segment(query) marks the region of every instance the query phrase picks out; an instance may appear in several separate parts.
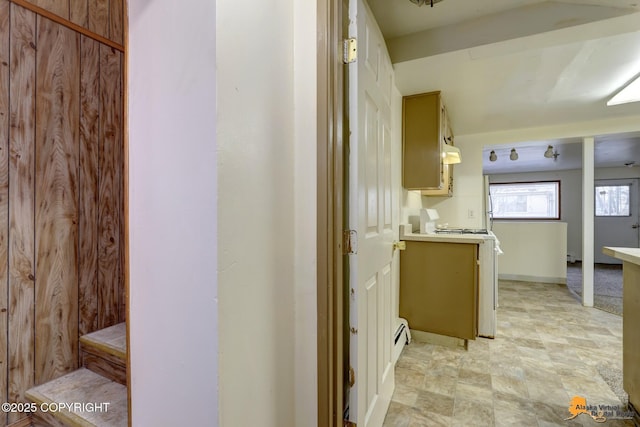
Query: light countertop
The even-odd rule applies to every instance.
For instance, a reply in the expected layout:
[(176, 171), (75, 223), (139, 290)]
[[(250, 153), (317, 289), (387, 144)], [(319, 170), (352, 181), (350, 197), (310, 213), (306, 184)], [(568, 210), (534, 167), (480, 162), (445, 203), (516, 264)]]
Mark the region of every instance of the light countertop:
[(435, 234), (413, 233), (411, 225), (406, 224), (400, 226), (400, 240), (411, 241), (442, 242), (476, 244), (482, 244), (488, 238), (493, 238), (493, 236), (468, 234)]
[(606, 255), (608, 255), (618, 259), (640, 265), (640, 248), (611, 247), (603, 247), (602, 252)]

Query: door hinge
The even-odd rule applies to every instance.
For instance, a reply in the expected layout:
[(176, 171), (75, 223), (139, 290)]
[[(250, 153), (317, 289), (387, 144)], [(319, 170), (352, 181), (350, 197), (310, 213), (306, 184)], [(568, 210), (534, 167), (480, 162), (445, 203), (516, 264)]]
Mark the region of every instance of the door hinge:
[(344, 39), (343, 44), (343, 63), (348, 64), (357, 61), (357, 40), (354, 38), (350, 38), (348, 39)]
[(343, 255), (352, 254), (357, 254), (357, 243), (358, 245), (357, 232), (354, 230), (343, 230)]

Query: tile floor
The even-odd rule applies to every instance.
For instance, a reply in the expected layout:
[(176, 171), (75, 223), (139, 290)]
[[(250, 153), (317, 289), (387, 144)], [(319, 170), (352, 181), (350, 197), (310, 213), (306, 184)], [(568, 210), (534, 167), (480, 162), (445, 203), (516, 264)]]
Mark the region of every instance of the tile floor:
[(585, 397), (588, 405), (621, 405), (620, 401), (595, 368), (603, 363), (621, 370), (622, 359), (621, 344), (622, 318), (600, 310), (582, 307), (563, 285), (501, 281), (499, 293), (498, 334), (495, 339), (479, 339), (469, 342), (468, 350), (414, 342), (405, 348), (396, 367), (396, 388), (384, 423), (384, 427), (427, 426), (578, 426), (589, 425), (612, 426), (634, 426), (630, 420), (608, 420), (603, 424), (597, 423), (584, 413), (567, 422), (570, 399), (574, 396)]

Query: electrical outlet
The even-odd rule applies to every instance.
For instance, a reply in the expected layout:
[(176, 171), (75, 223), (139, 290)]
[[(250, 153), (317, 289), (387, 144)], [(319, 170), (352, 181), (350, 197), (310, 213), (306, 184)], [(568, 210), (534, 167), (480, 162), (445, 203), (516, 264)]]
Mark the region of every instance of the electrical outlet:
[(475, 212), (473, 209), (468, 209), (468, 218), (470, 219), (474, 219), (476, 217)]

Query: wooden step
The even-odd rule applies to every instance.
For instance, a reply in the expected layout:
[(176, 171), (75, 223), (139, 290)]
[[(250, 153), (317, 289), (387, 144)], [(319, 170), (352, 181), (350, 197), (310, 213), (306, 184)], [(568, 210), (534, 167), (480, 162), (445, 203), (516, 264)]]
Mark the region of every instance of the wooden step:
[[(25, 395), (30, 400), (35, 403), (38, 408), (46, 408), (33, 413), (33, 425), (54, 427), (99, 426), (112, 427), (127, 426), (128, 421), (127, 400), (127, 391), (125, 386), (110, 380), (96, 373), (84, 368), (80, 369), (59, 378), (26, 391)], [(71, 404), (72, 408), (62, 407), (61, 403)]]
[(124, 322), (116, 325), (84, 335), (80, 339), (81, 361), (83, 366), (105, 377), (121, 384), (126, 385), (126, 326)]

